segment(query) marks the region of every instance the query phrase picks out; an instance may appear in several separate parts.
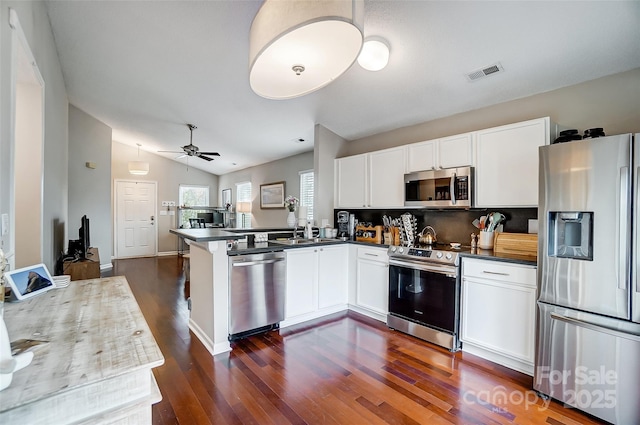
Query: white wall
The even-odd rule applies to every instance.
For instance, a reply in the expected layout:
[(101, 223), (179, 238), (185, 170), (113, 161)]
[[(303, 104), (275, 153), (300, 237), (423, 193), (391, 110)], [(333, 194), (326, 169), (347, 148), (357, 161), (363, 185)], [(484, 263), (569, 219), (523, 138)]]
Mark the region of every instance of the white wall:
[[(149, 173), (144, 176), (132, 176), (128, 171), (128, 162), (137, 159), (137, 148), (113, 141), (111, 149), (111, 163), (112, 184), (110, 196), (113, 202), (113, 181), (117, 179), (123, 179), (143, 181), (156, 181), (158, 194), (157, 204), (158, 246), (158, 253), (174, 253), (177, 249), (178, 240), (176, 236), (169, 233), (169, 229), (176, 227), (176, 215), (160, 215), (161, 208), (166, 211), (167, 207), (161, 207), (161, 201), (174, 201), (178, 204), (179, 196), (179, 184), (204, 185), (210, 187), (210, 206), (218, 206), (218, 176), (188, 166), (183, 162), (177, 162), (152, 153), (140, 150), (140, 160), (149, 162)], [(197, 158), (190, 158), (190, 161), (202, 161)], [(114, 208), (112, 203), (110, 211), (113, 215)], [(172, 206), (171, 211), (176, 212), (176, 208)], [(111, 243), (113, 247), (113, 237)]]
[[(56, 259), (66, 243), (67, 202), (68, 115), (68, 102), (62, 73), (44, 2), (38, 1), (10, 1), (0, 0), (0, 213), (9, 213), (11, 208), (11, 159), (13, 155), (10, 142), (11, 116), (11, 30), (9, 23), (9, 6), (17, 12), (29, 45), (45, 83), (44, 171), (43, 182), (43, 261), (53, 271)], [(0, 246), (5, 250), (11, 235), (1, 235)]]
[[(299, 172), (314, 169), (313, 152), (307, 152), (257, 166), (226, 174), (219, 177), (219, 195), (221, 200), (221, 190), (226, 189), (232, 189), (232, 203), (235, 207), (237, 200), (236, 183), (251, 182), (252, 186), (252, 221), (251, 226), (255, 228), (266, 228), (270, 227), (283, 228), (287, 227), (286, 221), (288, 210), (284, 209), (260, 209), (260, 185), (282, 181), (285, 181), (285, 196), (292, 195), (299, 198), (300, 192)], [(323, 217), (313, 216), (317, 220)]]
[[(68, 235), (70, 239), (79, 239), (78, 230), (81, 224), (81, 217), (86, 214), (90, 221), (90, 242), (92, 247), (98, 248), (102, 268), (111, 264), (112, 250), (111, 236), (112, 230), (111, 205), (111, 155), (112, 129), (108, 126), (73, 105), (69, 105), (69, 188)], [(95, 169), (86, 168), (86, 162), (95, 162)]]
[(343, 156), (352, 155), (452, 135), (548, 116), (556, 123), (567, 128), (575, 128), (583, 131), (590, 128), (601, 127), (610, 135), (640, 131), (640, 68), (633, 70), (508, 102), (378, 134), (348, 142)]

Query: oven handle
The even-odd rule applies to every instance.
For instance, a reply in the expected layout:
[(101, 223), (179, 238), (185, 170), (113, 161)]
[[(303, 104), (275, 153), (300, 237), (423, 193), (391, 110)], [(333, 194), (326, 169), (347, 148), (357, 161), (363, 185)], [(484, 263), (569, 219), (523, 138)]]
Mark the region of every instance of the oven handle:
[(427, 264), (423, 262), (416, 262), (403, 260), (389, 259), (389, 266), (395, 266), (413, 269), (430, 272), (446, 275), (448, 277), (455, 278), (457, 277), (456, 268), (454, 267), (437, 265), (431, 264)]

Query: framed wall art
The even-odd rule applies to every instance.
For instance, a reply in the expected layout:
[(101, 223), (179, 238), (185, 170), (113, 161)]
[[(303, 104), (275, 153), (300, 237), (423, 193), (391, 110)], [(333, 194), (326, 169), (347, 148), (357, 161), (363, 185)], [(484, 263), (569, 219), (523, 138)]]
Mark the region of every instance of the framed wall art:
[(285, 183), (283, 180), (282, 182), (278, 182), (260, 185), (260, 209), (285, 209), (284, 201)]

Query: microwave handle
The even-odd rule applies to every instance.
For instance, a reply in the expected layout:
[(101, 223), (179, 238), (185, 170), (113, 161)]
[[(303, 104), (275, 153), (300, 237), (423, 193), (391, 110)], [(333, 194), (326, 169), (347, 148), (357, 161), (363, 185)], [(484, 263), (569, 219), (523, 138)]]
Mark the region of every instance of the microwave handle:
[(456, 205), (455, 189), (456, 179), (456, 175), (454, 172), (450, 181), (450, 187), (451, 201), (452, 205)]

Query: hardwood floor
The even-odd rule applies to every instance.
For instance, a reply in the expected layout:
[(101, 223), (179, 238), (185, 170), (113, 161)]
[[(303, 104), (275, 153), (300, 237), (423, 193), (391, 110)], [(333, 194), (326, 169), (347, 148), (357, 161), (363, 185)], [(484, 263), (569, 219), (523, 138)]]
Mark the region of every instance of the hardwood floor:
[(384, 324), (355, 313), (340, 313), (323, 319), (233, 342), (232, 352), (213, 357), (188, 329), (188, 316), (182, 259), (175, 256), (114, 261), (113, 274), (126, 276), (144, 315), (165, 357), (165, 365), (153, 370), (164, 398), (153, 409), (153, 424), (497, 424), (596, 424), (600, 422), (577, 411), (565, 408), (557, 402), (545, 402), (532, 391), (532, 378), (465, 353), (452, 353), (398, 332), (389, 330)]

